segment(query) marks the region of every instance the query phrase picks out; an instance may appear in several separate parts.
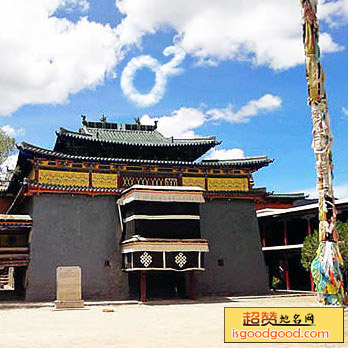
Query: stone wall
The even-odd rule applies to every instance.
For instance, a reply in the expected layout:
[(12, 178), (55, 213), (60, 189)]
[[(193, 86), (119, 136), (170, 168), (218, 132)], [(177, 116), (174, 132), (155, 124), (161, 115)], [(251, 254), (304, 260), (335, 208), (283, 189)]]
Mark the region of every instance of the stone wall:
[[(121, 271), (122, 262), (119, 245), (121, 236), (117, 211), (114, 197), (100, 196), (94, 197), (79, 195), (42, 194), (33, 198), (24, 210), (31, 213), (33, 220), (31, 251), (31, 259), (27, 274), (26, 301), (48, 301), (56, 299), (56, 267), (61, 266), (80, 266), (82, 270), (82, 289), (83, 299), (106, 300), (129, 299), (128, 274)], [(265, 265), (262, 253), (254, 202), (244, 200), (221, 201), (214, 200), (200, 206), (201, 222), (201, 236), (209, 240), (210, 252), (205, 254), (205, 272), (196, 272), (197, 285), (196, 289), (199, 295), (231, 295), (264, 293), (268, 289)]]
[(31, 259), (28, 270), (26, 296), (27, 301), (47, 301), (56, 299), (56, 267), (61, 266), (80, 266), (82, 270), (82, 299), (109, 300), (123, 299), (128, 297), (128, 284), (126, 276), (121, 270), (121, 256), (119, 248), (119, 243), (121, 238), (115, 201), (115, 197), (101, 196), (94, 197), (78, 195), (71, 195), (43, 194), (33, 198), (32, 205), (33, 228), (32, 230)]
[(204, 255), (206, 271), (197, 275), (198, 281), (197, 292), (200, 288), (203, 295), (236, 295), (240, 294), (247, 295), (261, 293), (265, 293), (268, 289), (268, 284), (265, 265), (262, 251), (255, 209), (255, 204), (251, 201), (243, 200), (220, 201), (217, 200), (201, 205), (201, 232), (202, 238), (208, 239), (210, 251)]

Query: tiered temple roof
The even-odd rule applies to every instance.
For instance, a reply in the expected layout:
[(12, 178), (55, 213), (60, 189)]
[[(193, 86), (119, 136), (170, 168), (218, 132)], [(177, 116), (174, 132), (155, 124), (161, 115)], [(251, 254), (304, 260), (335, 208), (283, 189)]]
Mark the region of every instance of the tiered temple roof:
[(170, 160), (162, 160), (147, 158), (108, 157), (75, 155), (55, 150), (46, 149), (24, 142), (17, 145), (17, 146), (21, 153), (26, 155), (29, 158), (40, 158), (72, 160), (80, 161), (93, 162), (121, 163), (130, 164), (157, 164), (201, 166), (202, 167), (219, 167), (223, 166), (227, 167), (242, 168), (249, 167), (247, 168), (259, 169), (273, 162), (273, 161), (266, 156), (248, 157), (239, 159), (223, 160), (204, 160), (200, 162), (192, 161)]
[(118, 195), (126, 189), (134, 185), (177, 186), (198, 186), (205, 190), (206, 197), (218, 198), (235, 197), (257, 199), (267, 193), (253, 188), (252, 173), (269, 164), (273, 161), (265, 156), (226, 160), (196, 160), (219, 143), (215, 137), (203, 137), (192, 139), (176, 139), (172, 137), (164, 137), (157, 129), (157, 125), (143, 125), (139, 122), (132, 124), (120, 124), (107, 122), (104, 116), (100, 122), (89, 122), (83, 117), (82, 127), (77, 133), (63, 128), (58, 132), (54, 149), (47, 149), (23, 142), (17, 146), (20, 152), (17, 165), (18, 169), (14, 175), (7, 191), (18, 196), (15, 201), (20, 201), (21, 196), (45, 192), (114, 195)]
[(164, 137), (161, 133), (157, 131), (157, 126), (143, 125), (141, 123), (120, 125), (116, 123), (106, 122), (105, 116), (101, 122), (88, 122), (84, 119), (82, 128), (77, 132), (72, 131), (62, 128), (57, 133), (57, 139), (54, 147), (54, 151), (72, 155), (77, 155), (90, 157), (127, 158), (137, 159), (172, 160), (193, 161), (200, 157), (210, 149), (216, 145), (220, 144), (214, 136), (191, 139), (176, 139), (172, 137)]

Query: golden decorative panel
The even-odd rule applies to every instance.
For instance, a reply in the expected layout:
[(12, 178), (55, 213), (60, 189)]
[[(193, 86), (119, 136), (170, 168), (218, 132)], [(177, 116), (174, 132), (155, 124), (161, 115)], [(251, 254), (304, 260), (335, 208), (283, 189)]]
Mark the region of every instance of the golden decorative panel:
[(63, 171), (43, 170), (39, 170), (39, 182), (45, 184), (57, 185), (66, 186), (72, 186), (89, 187), (89, 173), (83, 172), (73, 172)]
[(121, 181), (120, 179), (121, 184), (120, 185), (125, 188), (130, 187), (134, 185), (143, 185), (162, 186), (178, 186), (178, 182), (177, 178), (168, 178), (152, 176), (141, 177), (135, 176), (122, 176)]
[(92, 183), (93, 187), (98, 188), (117, 188), (118, 186), (118, 178), (117, 174), (97, 173), (93, 173), (92, 176)]
[(208, 178), (208, 190), (211, 191), (249, 191), (248, 180), (247, 178)]
[(205, 189), (205, 178), (197, 177), (184, 177), (183, 176), (182, 181), (183, 186), (197, 186), (202, 188)]
[(178, 182), (176, 178), (165, 178), (164, 181), (164, 185), (167, 186), (178, 186)]

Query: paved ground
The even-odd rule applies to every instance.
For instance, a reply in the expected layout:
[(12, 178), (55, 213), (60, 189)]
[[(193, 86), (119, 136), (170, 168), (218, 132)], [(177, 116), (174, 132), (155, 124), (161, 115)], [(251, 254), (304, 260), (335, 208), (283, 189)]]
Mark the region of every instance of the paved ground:
[[(26, 348), (77, 347), (81, 348), (88, 347), (96, 348), (101, 347), (163, 347), (167, 348), (200, 347), (222, 347), (227, 345), (223, 343), (224, 306), (316, 306), (315, 297), (311, 296), (294, 297), (260, 298), (256, 299), (244, 298), (234, 298), (229, 301), (206, 303), (166, 303), (141, 305), (143, 304), (104, 306), (89, 306), (83, 310), (54, 311), (51, 307), (30, 308), (0, 309), (0, 347), (13, 348)], [(348, 347), (348, 312), (345, 312), (345, 339), (347, 343), (326, 345), (316, 344), (282, 344), (280, 348), (293, 347)], [(264, 348), (277, 346), (275, 344), (229, 344), (228, 347), (258, 347)], [(113, 308), (115, 312), (107, 313), (103, 312), (103, 308)]]

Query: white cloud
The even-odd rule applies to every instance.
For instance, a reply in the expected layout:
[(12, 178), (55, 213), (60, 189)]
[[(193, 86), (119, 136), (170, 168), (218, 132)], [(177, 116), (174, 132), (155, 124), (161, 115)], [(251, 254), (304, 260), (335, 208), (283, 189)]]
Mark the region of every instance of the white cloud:
[[(132, 58), (122, 72), (121, 81), (121, 87), (125, 95), (132, 101), (139, 106), (145, 107), (153, 105), (159, 102), (162, 98), (165, 92), (168, 77), (181, 73), (181, 69), (175, 67), (180, 64), (185, 57), (185, 52), (178, 47), (171, 46), (166, 48), (163, 52), (164, 56), (174, 55), (174, 57), (166, 64), (161, 65), (159, 61), (147, 55), (140, 56)], [(135, 74), (138, 70), (145, 67), (148, 68), (156, 74), (154, 86), (148, 94), (140, 94), (134, 85)]]
[(172, 136), (176, 138), (192, 138), (196, 136), (194, 130), (195, 129), (201, 126), (206, 122), (207, 118), (205, 114), (201, 111), (194, 108), (189, 108), (183, 107), (179, 109), (174, 111), (170, 115), (166, 116), (162, 116), (157, 118), (152, 118), (148, 115), (141, 116), (140, 122), (144, 124), (153, 124), (155, 120), (158, 120), (158, 131), (167, 137)]
[[(140, 46), (142, 38), (147, 34), (152, 34), (161, 29), (172, 28), (177, 32), (174, 42), (188, 53), (195, 56), (198, 61), (213, 64), (218, 61), (229, 60), (250, 60), (256, 65), (266, 65), (276, 70), (289, 68), (304, 63), (304, 56), (302, 40), (301, 9), (298, 1), (289, 1), (269, 0), (265, 1), (253, 0), (246, 1), (234, 0), (175, 0), (116, 0), (117, 7), (125, 16), (122, 22), (117, 28), (122, 44), (136, 44)], [(322, 52), (335, 52), (342, 48), (334, 42), (328, 33), (323, 33), (321, 39)], [(342, 7), (332, 5), (332, 9), (327, 8), (322, 11), (322, 19), (328, 21), (335, 15), (337, 15)], [(347, 0), (339, 0), (339, 4), (346, 4)]]
[(308, 189), (309, 188), (305, 189), (302, 189), (294, 192), (302, 192), (306, 194), (307, 195), (309, 196), (307, 197), (311, 199), (318, 198), (318, 193), (316, 189), (317, 188), (312, 188)]
[[(338, 199), (348, 198), (348, 184), (341, 184), (339, 185), (335, 185), (334, 188), (334, 196)], [(305, 189), (296, 191), (299, 192), (304, 192), (304, 193), (309, 195), (309, 198), (318, 198), (318, 192), (316, 188), (309, 188)]]
[(342, 185), (338, 185), (334, 186), (334, 193), (335, 197), (340, 198), (348, 198), (348, 184), (340, 184)]
[(265, 95), (256, 100), (251, 100), (238, 111), (234, 112), (232, 105), (228, 105), (226, 109), (212, 109), (206, 112), (210, 115), (212, 120), (225, 120), (232, 123), (248, 123), (251, 117), (253, 117), (263, 112), (270, 112), (280, 108), (282, 104), (282, 100), (279, 96), (275, 96), (270, 94), (265, 94)]
[(318, 17), (323, 20), (331, 27), (338, 27), (347, 23), (348, 17), (348, 0), (338, 0), (336, 1), (320, 0), (320, 5), (318, 8)]
[[(174, 111), (168, 116), (164, 116), (151, 118), (149, 115), (142, 116), (140, 120), (142, 124), (153, 124), (156, 119), (158, 122), (158, 131), (167, 137), (173, 136), (175, 138), (192, 138), (196, 137), (195, 130), (200, 127), (206, 122), (208, 121), (208, 116), (200, 110), (195, 108), (186, 108), (184, 107)], [(238, 148), (228, 149), (220, 149), (212, 148), (204, 157), (204, 159), (215, 159), (222, 160), (244, 158), (245, 156), (243, 150)]]
[(59, 9), (71, 6), (82, 6), (82, 10), (87, 10), (87, 1), (67, 0), (38, 0), (34, 1), (20, 0), (0, 1), (0, 114), (1, 115), (9, 114), (25, 104), (58, 103), (65, 102), (70, 94), (75, 93), (86, 88), (92, 88), (102, 83), (106, 74), (112, 74), (115, 66), (122, 58), (121, 48), (115, 30), (108, 25), (104, 25), (90, 21), (86, 18), (81, 18), (75, 23), (63, 18), (58, 18), (53, 14)]
[(344, 115), (348, 117), (348, 108), (344, 107), (342, 107), (342, 111), (344, 114)]
[[(212, 109), (205, 111), (195, 108), (183, 107), (177, 110), (174, 110), (171, 114), (158, 117), (151, 117), (148, 115), (143, 115), (140, 120), (144, 124), (153, 124), (156, 119), (158, 122), (158, 131), (166, 136), (173, 136), (177, 138), (192, 138), (196, 136), (195, 129), (199, 128), (205, 123), (210, 121), (219, 120), (227, 121), (233, 123), (244, 123), (249, 122), (251, 117), (255, 116), (262, 112), (270, 112), (281, 107), (282, 101), (280, 97), (267, 94), (258, 99), (250, 101), (239, 110), (235, 112), (232, 111), (232, 106), (230, 105), (224, 109)], [(224, 150), (219, 150), (221, 155)]]
[(2, 126), (1, 129), (4, 133), (11, 137), (16, 137), (25, 135), (25, 130), (22, 128), (18, 128), (16, 129), (9, 125), (4, 125), (6, 126)]
[(344, 49), (344, 47), (334, 42), (331, 36), (327, 33), (322, 33), (320, 36), (320, 48), (321, 52), (329, 53), (333, 53), (337, 52), (345, 50)]
[(67, 12), (81, 11), (80, 12), (84, 13), (88, 12), (89, 8), (89, 4), (87, 0), (61, 0), (60, 2), (59, 9), (63, 9)]
[(228, 149), (219, 149), (213, 148), (208, 152), (206, 158), (205, 156), (204, 160), (211, 159), (225, 160), (245, 158), (244, 152), (243, 150), (238, 148)]
[(163, 75), (156, 74), (155, 84), (150, 93), (144, 95), (139, 93), (134, 86), (134, 80), (136, 72), (139, 69), (146, 67), (155, 72), (159, 70), (159, 65), (158, 61), (150, 56), (140, 56), (138, 57), (132, 58), (124, 69), (121, 78), (121, 87), (124, 93), (128, 98), (139, 106), (148, 106), (152, 105), (156, 103), (162, 98), (165, 88), (166, 80)]
[[(160, 30), (173, 29), (176, 33), (173, 44), (195, 57), (197, 62), (213, 65), (225, 60), (250, 60), (256, 65), (266, 65), (276, 70), (289, 68), (304, 62), (301, 34), (301, 16), (298, 1), (260, 0), (243, 1), (237, 0), (116, 0), (116, 5), (124, 16), (121, 23), (114, 29), (107, 25), (89, 21), (87, 17), (81, 17), (76, 23), (62, 17), (62, 13), (74, 11), (79, 15), (86, 13), (89, 8), (88, 0), (14, 0), (8, 1), (2, 0), (0, 6), (0, 116), (9, 114), (26, 104), (63, 103), (68, 99), (69, 95), (103, 83), (105, 76), (114, 76), (114, 69), (123, 58), (126, 50), (135, 44), (141, 47), (142, 37)], [(344, 24), (348, 21), (348, 0), (340, 0), (332, 2), (322, 0), (320, 18), (333, 26)], [(322, 33), (320, 43), (323, 52), (335, 52), (343, 50), (328, 33)], [(164, 94), (164, 82), (160, 80), (155, 93), (139, 104), (152, 105)], [(166, 75), (179, 71), (173, 68)], [(59, 18), (54, 14), (60, 10)]]

